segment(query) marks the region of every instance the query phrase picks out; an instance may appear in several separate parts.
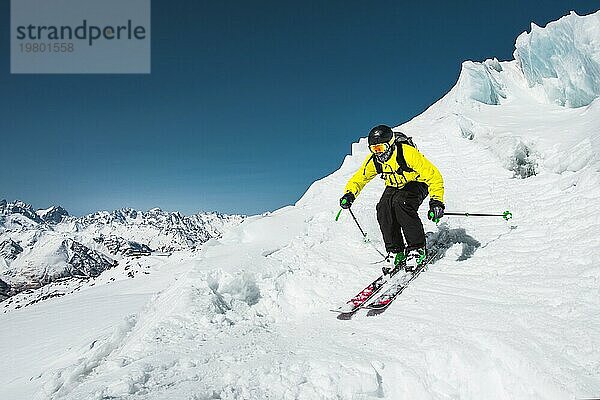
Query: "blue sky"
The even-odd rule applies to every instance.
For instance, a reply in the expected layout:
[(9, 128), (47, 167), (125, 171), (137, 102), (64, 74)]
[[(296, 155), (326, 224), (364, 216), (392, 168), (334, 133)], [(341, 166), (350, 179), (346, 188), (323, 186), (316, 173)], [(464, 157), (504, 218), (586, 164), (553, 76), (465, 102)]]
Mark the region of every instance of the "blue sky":
[(599, 9), (597, 1), (492, 2), (472, 1), (428, 1), (407, 5), (400, 1), (238, 1), (211, 2), (194, 0), (152, 1), (152, 73), (148, 75), (10, 75), (8, 0), (0, 3), (3, 61), (0, 65), (0, 125), (1, 139), (0, 198), (25, 200), (40, 209), (58, 203), (77, 215), (103, 209), (130, 207), (141, 209), (156, 207), (188, 213), (204, 210), (253, 214), (295, 203), (312, 182), (336, 170), (354, 142), (379, 122), (394, 125), (413, 118), (446, 93), (455, 83), (463, 60), (512, 59), (515, 38), (534, 22), (541, 26), (573, 10), (584, 15)]

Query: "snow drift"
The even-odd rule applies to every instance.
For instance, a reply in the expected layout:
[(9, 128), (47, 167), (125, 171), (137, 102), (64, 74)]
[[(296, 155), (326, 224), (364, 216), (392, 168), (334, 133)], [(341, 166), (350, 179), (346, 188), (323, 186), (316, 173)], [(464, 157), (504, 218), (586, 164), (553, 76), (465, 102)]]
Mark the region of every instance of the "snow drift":
[[(572, 74), (584, 61), (597, 60), (600, 42), (581, 38), (593, 30), (600, 13), (582, 17), (572, 14), (518, 39), (518, 61), (465, 63), (456, 87), (421, 115), (397, 128), (413, 137), (420, 148), (445, 176), (447, 211), (513, 211), (515, 220), (447, 218), (441, 227), (426, 221), (426, 230), (445, 246), (445, 256), (417, 279), (385, 313), (372, 319), (360, 314), (350, 321), (338, 321), (329, 309), (354, 294), (378, 273), (377, 254), (370, 245), (382, 248), (373, 207), (384, 188), (378, 179), (368, 185), (352, 207), (372, 240), (367, 245), (345, 213), (339, 223), (334, 218), (343, 186), (368, 153), (364, 138), (355, 143), (338, 171), (314, 183), (296, 204), (264, 215), (251, 217), (225, 233), (222, 238), (209, 240), (199, 254), (181, 255), (158, 266), (164, 271), (178, 271), (168, 282), (146, 281), (157, 293), (141, 295), (125, 282), (94, 288), (2, 316), (0, 323), (23, 327), (43, 325), (49, 338), (42, 347), (54, 357), (34, 358), (41, 346), (3, 332), (0, 353), (12, 355), (19, 368), (2, 369), (4, 397), (55, 399), (108, 398), (131, 399), (370, 399), (594, 398), (600, 393), (600, 324), (596, 315), (600, 306), (600, 216), (590, 210), (600, 197), (600, 183), (597, 157), (600, 114), (598, 97), (583, 100), (600, 74), (579, 81)], [(535, 80), (545, 74), (540, 66), (551, 66), (558, 72), (555, 81)], [(114, 304), (111, 312), (97, 305), (118, 295), (129, 301)], [(46, 315), (52, 312), (64, 313), (63, 327), (55, 327)], [(98, 316), (79, 326), (73, 315), (86, 314), (95, 309)], [(582, 55), (564, 61), (550, 48)], [(564, 104), (556, 103), (557, 88), (564, 88)], [(528, 67), (522, 67), (527, 54), (535, 55)], [(595, 73), (588, 62), (585, 73)]]

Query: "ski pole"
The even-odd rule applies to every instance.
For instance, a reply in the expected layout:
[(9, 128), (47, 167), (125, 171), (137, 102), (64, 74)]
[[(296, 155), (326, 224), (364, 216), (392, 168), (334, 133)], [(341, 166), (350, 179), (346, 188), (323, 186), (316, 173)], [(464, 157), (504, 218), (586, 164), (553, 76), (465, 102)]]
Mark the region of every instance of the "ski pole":
[[(370, 242), (367, 237), (367, 233), (364, 232), (353, 212), (349, 207), (348, 210), (361, 233), (362, 234), (365, 241), (366, 242), (370, 243), (373, 248), (385, 259), (387, 259), (387, 256), (382, 253), (379, 249), (372, 244)], [(340, 215), (343, 210), (344, 209), (340, 209), (340, 210), (337, 214), (335, 220), (338, 221)], [(346, 199), (342, 200), (342, 204), (346, 204)]]
[(367, 234), (364, 232), (359, 223), (352, 210), (349, 208), (348, 210), (350, 213), (360, 231), (365, 239), (367, 238)]
[[(503, 219), (507, 221), (513, 218), (513, 214), (508, 210), (501, 214), (476, 213), (462, 212), (444, 212), (444, 215), (455, 216), (463, 216), (467, 217), (471, 216), (490, 217), (503, 217)], [(432, 211), (428, 213), (432, 219), (434, 215)]]
[[(353, 212), (349, 207), (348, 210), (350, 213), (358, 228), (365, 239), (366, 239), (367, 235), (362, 228), (359, 223)], [(336, 216), (335, 220), (338, 221), (340, 215), (343, 210), (343, 207), (338, 213)], [(342, 205), (345, 205), (347, 201), (345, 199), (342, 200)]]

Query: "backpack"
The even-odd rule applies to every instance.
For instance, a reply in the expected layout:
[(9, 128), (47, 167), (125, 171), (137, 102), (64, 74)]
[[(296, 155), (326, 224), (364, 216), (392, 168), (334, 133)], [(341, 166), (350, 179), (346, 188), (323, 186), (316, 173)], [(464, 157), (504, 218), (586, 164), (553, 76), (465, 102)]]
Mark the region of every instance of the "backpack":
[[(402, 174), (404, 172), (414, 172), (414, 170), (407, 165), (405, 158), (403, 154), (402, 144), (405, 144), (415, 148), (417, 148), (412, 139), (401, 132), (394, 132), (395, 138), (395, 143), (398, 150), (397, 151), (396, 159), (399, 166), (399, 170), (395, 172)], [(382, 164), (379, 162), (374, 155), (370, 156), (374, 163), (378, 175), (383, 173)]]

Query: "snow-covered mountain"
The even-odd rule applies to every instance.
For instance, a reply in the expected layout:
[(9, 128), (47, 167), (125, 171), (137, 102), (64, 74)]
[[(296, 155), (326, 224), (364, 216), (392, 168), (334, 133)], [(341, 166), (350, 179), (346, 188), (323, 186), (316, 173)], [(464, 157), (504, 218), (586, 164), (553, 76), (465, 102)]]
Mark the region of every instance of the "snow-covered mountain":
[(131, 209), (122, 209), (111, 212), (103, 211), (95, 213), (79, 218), (65, 218), (62, 224), (56, 229), (79, 232), (87, 236), (100, 237), (115, 235), (150, 246), (154, 250), (165, 252), (177, 250), (193, 249), (213, 237), (218, 237), (226, 226), (240, 222), (242, 218), (238, 216), (226, 215), (214, 212), (186, 216), (178, 212), (165, 212), (158, 208), (147, 211), (139, 211)]
[(64, 218), (69, 216), (68, 212), (60, 206), (52, 206), (46, 209), (38, 210), (37, 209), (36, 213), (42, 220), (48, 223), (60, 223)]
[(213, 213), (204, 213), (186, 216), (178, 212), (164, 212), (158, 208), (147, 211), (138, 211), (131, 209), (98, 212), (81, 217), (71, 217), (63, 207), (55, 206), (37, 211), (30, 205), (21, 201), (9, 202), (3, 199), (0, 203), (0, 281), (0, 296), (6, 298), (21, 292), (39, 288), (53, 282), (71, 277), (84, 278), (96, 277), (106, 270), (115, 266), (123, 256), (138, 255), (148, 255), (154, 251), (169, 252), (176, 250), (193, 250), (210, 239), (219, 237), (226, 228), (240, 222), (243, 217)]
[[(143, 399), (372, 399), (533, 399), (597, 398), (600, 392), (600, 325), (597, 318), (600, 307), (600, 215), (595, 212), (600, 195), (600, 90), (600, 14), (584, 16), (570, 15), (517, 37), (514, 61), (465, 62), (455, 88), (421, 115), (396, 128), (412, 136), (422, 152), (439, 167), (445, 179), (447, 211), (512, 211), (515, 219), (446, 217), (441, 225), (424, 220), (430, 239), (442, 250), (441, 258), (411, 284), (384, 314), (371, 318), (359, 313), (350, 321), (339, 321), (329, 310), (354, 294), (379, 273), (378, 255), (373, 246), (382, 248), (374, 209), (384, 186), (378, 178), (369, 184), (354, 203), (353, 210), (371, 239), (367, 244), (346, 212), (337, 223), (334, 219), (345, 183), (368, 154), (365, 138), (357, 141), (338, 171), (314, 183), (296, 204), (265, 215), (250, 217), (217, 239), (209, 240), (198, 253), (177, 252), (170, 260), (153, 260), (145, 267), (153, 272), (136, 280), (114, 278), (112, 284), (85, 288), (76, 293), (0, 315), (0, 325), (30, 333), (26, 336), (0, 332), (0, 352), (12, 360), (0, 369), (0, 396), (8, 398), (71, 399), (94, 398)], [(11, 242), (3, 254), (19, 252)]]

